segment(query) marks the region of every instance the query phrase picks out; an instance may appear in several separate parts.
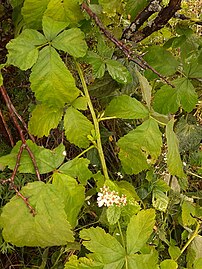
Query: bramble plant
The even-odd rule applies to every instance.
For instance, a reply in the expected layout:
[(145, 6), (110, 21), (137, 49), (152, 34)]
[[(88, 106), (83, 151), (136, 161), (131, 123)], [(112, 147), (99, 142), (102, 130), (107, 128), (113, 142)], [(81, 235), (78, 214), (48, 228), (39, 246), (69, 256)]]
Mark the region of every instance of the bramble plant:
[[(179, 269), (202, 269), (202, 238), (200, 234), (202, 221), (201, 192), (202, 165), (201, 142), (202, 135), (201, 118), (202, 41), (200, 36), (201, 18), (187, 12), (188, 3), (180, 0), (113, 0), (109, 1), (101, 0), (84, 1), (80, 0), (9, 0), (13, 14), (14, 36), (6, 45), (7, 57), (1, 64), (0, 87), (2, 102), (0, 109), (0, 117), (12, 148), (7, 154), (0, 154), (0, 169), (2, 206), (0, 220), (2, 235), (1, 251), (6, 253), (5, 244), (10, 252), (17, 247), (43, 247), (42, 259), (35, 264), (36, 268), (93, 269)], [(8, 83), (7, 74), (11, 68), (28, 77), (31, 102), (26, 120), (22, 117), (13, 103), (13, 98), (18, 98), (18, 93), (13, 93)], [(18, 141), (14, 137), (4, 114), (6, 110), (10, 117), (19, 136)], [(56, 259), (49, 260), (49, 247), (56, 247), (61, 250)], [(25, 180), (18, 181), (23, 176)]]

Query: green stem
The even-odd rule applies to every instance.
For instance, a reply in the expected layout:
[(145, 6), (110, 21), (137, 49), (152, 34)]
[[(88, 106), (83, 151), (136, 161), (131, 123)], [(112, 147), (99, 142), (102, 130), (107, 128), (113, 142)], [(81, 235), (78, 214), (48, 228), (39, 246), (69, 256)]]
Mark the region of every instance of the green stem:
[(93, 105), (91, 101), (90, 97), (83, 73), (81, 69), (80, 64), (75, 61), (76, 65), (79, 75), (83, 88), (88, 103), (89, 109), (91, 113), (95, 129), (96, 136), (96, 140), (97, 146), (98, 151), (101, 162), (103, 172), (105, 179), (109, 179), (108, 171), (107, 168), (103, 151), (101, 140), (99, 125), (99, 123), (95, 113)]
[(118, 117), (114, 116), (112, 117), (108, 117), (100, 118), (99, 117), (98, 122), (107, 120), (116, 119)]
[(76, 158), (79, 158), (87, 152), (93, 148), (95, 148), (95, 145), (91, 145), (90, 147), (83, 151), (78, 155), (77, 154)]
[(182, 249), (179, 256), (174, 260), (177, 261), (178, 259), (183, 253), (190, 244), (198, 234), (199, 228), (200, 228), (200, 224), (201, 223), (197, 222), (197, 225), (195, 230), (187, 242)]
[(119, 220), (118, 220), (117, 224), (118, 223), (119, 234), (120, 233), (123, 247), (126, 249), (125, 241), (124, 238), (121, 228)]

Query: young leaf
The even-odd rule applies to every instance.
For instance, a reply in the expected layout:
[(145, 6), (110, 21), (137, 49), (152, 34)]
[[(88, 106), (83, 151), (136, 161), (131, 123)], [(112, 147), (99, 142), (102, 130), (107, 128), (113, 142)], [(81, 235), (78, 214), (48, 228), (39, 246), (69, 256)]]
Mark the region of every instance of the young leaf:
[(104, 116), (114, 117), (126, 119), (136, 119), (143, 118), (147, 117), (149, 113), (147, 109), (137, 100), (136, 99), (126, 95), (122, 95), (114, 98), (107, 107), (105, 111), (105, 115)]
[(131, 82), (132, 78), (130, 73), (126, 67), (119, 62), (118, 61), (109, 59), (110, 60), (106, 60), (106, 63), (107, 69), (112, 78), (118, 82), (124, 84)]
[(67, 27), (68, 23), (66, 22), (61, 21), (57, 21), (52, 18), (47, 16), (48, 15), (44, 15), (43, 18), (42, 22), (43, 30), (44, 34), (48, 41), (52, 41), (59, 33)]
[(151, 103), (151, 94), (152, 88), (147, 79), (143, 76), (136, 70), (136, 71), (139, 81), (142, 93), (144, 101), (146, 102), (148, 108), (150, 109)]
[(169, 269), (167, 268), (172, 269), (177, 269), (178, 268), (178, 264), (173, 260), (171, 260), (167, 259), (167, 260), (162, 261), (160, 265), (160, 268), (163, 269)]
[(85, 199), (85, 190), (83, 186), (79, 185), (75, 179), (69, 176), (56, 172), (55, 172), (52, 177), (53, 177), (53, 181), (52, 183), (55, 188), (60, 195), (60, 198), (63, 199), (63, 202), (65, 206), (64, 210), (65, 210), (67, 217), (68, 222), (70, 223), (73, 228), (77, 225), (77, 218)]
[(8, 51), (8, 63), (18, 67), (22, 70), (26, 70), (30, 68), (36, 63), (38, 56), (38, 50), (37, 46), (44, 44), (47, 42), (45, 37), (42, 34), (35, 30), (29, 29), (25, 29), (17, 38), (13, 39), (8, 43), (6, 47)]
[(88, 179), (89, 179), (93, 176), (92, 172), (88, 169), (90, 162), (88, 159), (82, 158), (76, 158), (72, 160), (65, 163), (59, 168), (59, 172), (63, 173), (70, 176), (78, 179), (81, 183), (85, 185), (86, 184)]
[(45, 11), (50, 0), (25, 0), (22, 8), (22, 12), (23, 18), (25, 22), (27, 27), (30, 28), (40, 30), (42, 27), (42, 18)]
[(31, 87), (37, 99), (42, 102), (46, 103), (46, 105), (61, 107), (66, 103), (71, 102), (76, 99), (79, 94), (79, 90), (76, 87), (74, 79), (54, 48), (47, 46), (40, 51), (39, 56), (37, 62), (32, 69), (32, 72), (30, 78), (31, 83)]
[(126, 235), (127, 239), (127, 254), (129, 255), (137, 252), (145, 245), (153, 231), (153, 229), (155, 222), (155, 210), (151, 209), (147, 209), (149, 210), (144, 210), (140, 211), (137, 215), (134, 215), (131, 219), (127, 229)]
[(20, 247), (25, 246), (35, 247), (33, 246), (41, 247), (61, 245), (65, 245), (68, 241), (72, 242), (74, 240), (70, 225), (66, 219), (66, 215), (64, 209), (64, 205), (60, 197), (51, 184), (46, 184), (42, 182), (33, 182), (22, 188), (21, 193), (26, 197), (28, 197), (29, 202), (36, 211), (36, 215), (33, 217), (25, 203), (19, 196), (14, 196), (4, 207), (0, 219), (1, 225), (3, 229), (3, 236), (6, 241)]
[(179, 145), (177, 137), (173, 130), (174, 120), (174, 118), (170, 120), (166, 127), (166, 135), (168, 150), (167, 157), (167, 161), (168, 169), (171, 175), (175, 175), (184, 179), (185, 175), (183, 171), (183, 167), (179, 152)]
[(56, 37), (53, 39), (52, 44), (56, 49), (61, 50), (62, 50), (73, 56), (77, 58), (79, 57), (83, 57), (86, 53), (87, 49), (87, 45), (84, 39), (85, 35), (84, 34), (80, 29), (76, 28), (70, 28), (72, 29), (65, 30)]
[[(34, 155), (36, 160), (36, 161), (39, 171), (41, 174), (48, 173), (54, 170), (60, 165), (61, 165), (64, 160), (65, 156), (63, 154), (63, 150), (64, 152), (65, 148), (63, 144), (60, 144), (58, 147), (51, 151), (51, 150), (38, 146), (28, 139), (26, 142), (29, 147)], [(21, 141), (19, 141), (14, 147), (11, 152), (11, 153), (5, 156), (0, 157), (0, 164), (8, 166), (9, 168), (13, 170), (15, 166), (18, 152), (21, 145)], [(30, 173), (35, 174), (35, 169), (33, 165), (32, 161), (27, 151), (25, 150), (24, 150), (20, 161), (19, 172), (22, 173)]]
[(93, 124), (80, 112), (74, 108), (73, 107), (69, 107), (66, 112), (66, 113), (64, 117), (64, 122), (65, 134), (68, 140), (78, 146), (82, 148), (86, 148), (89, 146), (90, 142), (87, 137), (91, 132), (92, 129), (93, 131)]
[(71, 255), (66, 264), (64, 269), (103, 269), (103, 265), (99, 262), (94, 261), (91, 259), (90, 259), (83, 257), (79, 258), (75, 255)]
[(125, 251), (124, 249), (121, 245), (114, 237), (109, 234), (106, 233), (102, 228), (98, 227), (97, 228), (83, 229), (80, 233), (80, 237), (84, 240), (83, 243), (86, 248), (92, 252), (95, 252), (97, 257), (98, 257), (100, 262), (104, 264), (102, 265), (108, 266), (105, 268), (120, 269), (123, 267), (125, 255)]
[(28, 125), (29, 127), (30, 132), (34, 135), (39, 137), (48, 136), (51, 129), (55, 128), (59, 125), (58, 124), (62, 117), (63, 113), (63, 108), (57, 108), (49, 107), (44, 104), (40, 104), (42, 105), (37, 105), (33, 111), (32, 110), (32, 115)]
[(169, 199), (165, 193), (157, 189), (154, 189), (152, 195), (152, 204), (155, 209), (163, 212), (166, 212), (168, 206), (169, 200)]

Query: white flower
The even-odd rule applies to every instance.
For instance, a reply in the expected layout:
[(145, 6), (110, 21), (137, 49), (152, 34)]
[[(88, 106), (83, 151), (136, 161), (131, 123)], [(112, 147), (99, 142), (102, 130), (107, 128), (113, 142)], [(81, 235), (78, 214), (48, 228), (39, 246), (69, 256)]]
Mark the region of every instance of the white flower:
[(67, 156), (67, 152), (65, 151), (63, 151), (62, 154), (63, 156)]
[(108, 207), (115, 205), (118, 206), (125, 206), (127, 203), (127, 199), (125, 195), (122, 195), (121, 198), (118, 194), (118, 192), (114, 191), (115, 190), (111, 191), (110, 192), (109, 187), (104, 185), (103, 188), (100, 188), (100, 192), (98, 192), (98, 196), (97, 201), (99, 207), (105, 206)]

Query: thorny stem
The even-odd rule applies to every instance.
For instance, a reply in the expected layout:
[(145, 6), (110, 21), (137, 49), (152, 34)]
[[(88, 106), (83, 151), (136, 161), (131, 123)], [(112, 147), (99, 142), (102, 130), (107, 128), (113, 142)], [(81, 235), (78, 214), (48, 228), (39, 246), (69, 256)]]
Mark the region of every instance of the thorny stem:
[(5, 120), (2, 112), (0, 108), (0, 116), (4, 126), (9, 138), (11, 146), (12, 146), (13, 148), (14, 144), (13, 138), (7, 124)]
[(95, 129), (96, 136), (96, 140), (97, 148), (99, 155), (102, 167), (103, 172), (105, 179), (109, 179), (109, 177), (108, 172), (104, 155), (102, 146), (100, 133), (99, 124), (98, 120), (95, 113), (93, 105), (91, 101), (90, 97), (83, 73), (81, 69), (80, 64), (75, 61), (76, 65), (79, 75), (83, 88), (88, 103), (89, 109), (91, 113)]
[(187, 242), (182, 249), (179, 256), (174, 260), (177, 261), (178, 259), (183, 253), (190, 244), (198, 234), (199, 228), (200, 228), (200, 224), (201, 223), (197, 222), (196, 229), (195, 230)]
[[(128, 59), (128, 60), (133, 62), (140, 66), (141, 68), (146, 69), (148, 68), (149, 69), (157, 75), (164, 81), (169, 85), (172, 87), (174, 87), (167, 79), (151, 66), (139, 55), (130, 50), (129, 48), (116, 38), (109, 32), (107, 31), (103, 25), (100, 20), (94, 12), (90, 9), (86, 3), (83, 3), (82, 6), (83, 10), (85, 10), (89, 15), (94, 20), (96, 24), (107, 38), (113, 42), (124, 54)], [(133, 55), (139, 60), (137, 60), (131, 55)]]
[(21, 140), (24, 145), (25, 148), (30, 156), (31, 159), (34, 167), (35, 169), (36, 175), (39, 181), (41, 180), (39, 170), (34, 156), (31, 150), (27, 144), (26, 145), (26, 140), (24, 134), (23, 135), (23, 130), (20, 126), (16, 118), (15, 112), (16, 113), (17, 113), (3, 85), (2, 87), (1, 85), (0, 90), (0, 91), (4, 99), (8, 109), (11, 117), (17, 130), (18, 130)]

